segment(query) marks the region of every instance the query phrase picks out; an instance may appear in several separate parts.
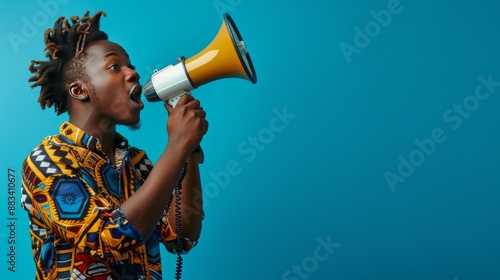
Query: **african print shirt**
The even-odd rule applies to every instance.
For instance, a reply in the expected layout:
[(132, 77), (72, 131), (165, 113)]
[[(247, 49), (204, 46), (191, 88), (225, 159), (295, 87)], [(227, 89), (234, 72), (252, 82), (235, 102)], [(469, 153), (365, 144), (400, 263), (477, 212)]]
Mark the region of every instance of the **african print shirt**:
[[(33, 255), (36, 265), (36, 279), (161, 279), (161, 264), (159, 243), (162, 242), (170, 252), (175, 252), (176, 236), (168, 222), (166, 209), (155, 230), (148, 240), (144, 241), (138, 231), (129, 223), (119, 206), (136, 191), (146, 179), (153, 165), (144, 152), (129, 145), (127, 140), (119, 134), (116, 138), (116, 167), (105, 155), (97, 138), (93, 137), (69, 122), (64, 122), (60, 129), (60, 134), (47, 137), (32, 151), (23, 164), (23, 186), (22, 207), (28, 211)], [(183, 253), (187, 253), (195, 244), (186, 242)]]

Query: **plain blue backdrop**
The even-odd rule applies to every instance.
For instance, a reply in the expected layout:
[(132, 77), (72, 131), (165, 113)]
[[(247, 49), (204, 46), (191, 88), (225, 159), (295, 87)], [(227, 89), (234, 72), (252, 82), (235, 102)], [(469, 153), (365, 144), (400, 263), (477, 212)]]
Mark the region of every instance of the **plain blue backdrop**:
[[(205, 47), (213, 39), (221, 24), (223, 11), (231, 14), (244, 38), (257, 72), (257, 85), (241, 79), (218, 80), (192, 91), (207, 112), (210, 128), (202, 143), (206, 162), (201, 166), (206, 216), (199, 245), (185, 259), (183, 279), (438, 279), (500, 279), (500, 147), (500, 39), (500, 1), (426, 1), (420, 0), (282, 1), (245, 0), (175, 1), (87, 1), (67, 0), (3, 1), (0, 34), (2, 97), (0, 118), (2, 130), (0, 172), (4, 172), (0, 197), (0, 274), (2, 279), (33, 279), (34, 273), (26, 215), (20, 207), (21, 165), (24, 158), (45, 136), (55, 133), (68, 115), (56, 116), (52, 109), (41, 111), (37, 100), (39, 89), (30, 90), (28, 65), (32, 59), (44, 59), (43, 32), (60, 16), (82, 15), (86, 10), (107, 12), (100, 25), (112, 39), (125, 47), (145, 83), (152, 72), (174, 62), (178, 56), (190, 57)], [(157, 159), (166, 143), (165, 123), (167, 115), (161, 103), (147, 103), (142, 116), (143, 129), (135, 132), (120, 128), (134, 145), (146, 149), (153, 160)], [(16, 231), (13, 237), (8, 226), (8, 167), (16, 170)], [(176, 258), (163, 250), (164, 279), (173, 279)], [(15, 240), (15, 273), (8, 270), (9, 240)]]

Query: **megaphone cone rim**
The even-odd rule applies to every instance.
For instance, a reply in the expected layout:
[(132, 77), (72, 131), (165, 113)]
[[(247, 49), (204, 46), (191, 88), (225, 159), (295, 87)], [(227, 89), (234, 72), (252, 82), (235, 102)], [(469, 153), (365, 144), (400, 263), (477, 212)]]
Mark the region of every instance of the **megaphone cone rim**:
[[(237, 41), (244, 41), (233, 19), (228, 13), (224, 13), (223, 18), (224, 16), (224, 21), (229, 32), (228, 32), (231, 37), (231, 40), (235, 49), (241, 64), (243, 65), (243, 68), (250, 82), (254, 84), (257, 82), (257, 77), (253, 63), (250, 56), (248, 51), (244, 56), (248, 62), (248, 67), (246, 67), (246, 64), (242, 55), (238, 50)], [(233, 30), (238, 38), (234, 38), (234, 34), (230, 31)]]

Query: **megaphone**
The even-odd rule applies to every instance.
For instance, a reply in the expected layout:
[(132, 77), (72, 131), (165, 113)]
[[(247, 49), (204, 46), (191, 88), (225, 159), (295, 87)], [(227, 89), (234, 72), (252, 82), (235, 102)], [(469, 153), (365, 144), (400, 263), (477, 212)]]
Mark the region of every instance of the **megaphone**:
[(144, 86), (144, 93), (148, 101), (152, 102), (164, 100), (174, 107), (182, 95), (189, 91), (209, 82), (220, 79), (227, 78), (239, 78), (248, 80), (254, 84), (257, 82), (257, 76), (251, 59), (242, 37), (230, 15), (225, 13), (223, 17), (223, 22), (217, 35), (207, 47), (197, 54), (187, 59), (180, 57), (175, 65), (170, 65), (154, 73), (151, 78)]

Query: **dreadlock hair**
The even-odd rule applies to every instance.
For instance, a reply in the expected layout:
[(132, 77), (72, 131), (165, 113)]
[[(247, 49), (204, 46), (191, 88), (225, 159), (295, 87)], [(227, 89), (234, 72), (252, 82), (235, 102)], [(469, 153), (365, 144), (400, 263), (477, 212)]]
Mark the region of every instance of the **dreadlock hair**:
[(68, 110), (67, 103), (67, 90), (64, 85), (68, 79), (86, 78), (83, 64), (84, 58), (83, 53), (85, 45), (95, 41), (108, 39), (108, 35), (99, 29), (100, 21), (101, 16), (107, 16), (103, 11), (96, 12), (91, 18), (88, 10), (82, 18), (75, 16), (70, 17), (71, 25), (65, 17), (59, 17), (56, 21), (53, 28), (47, 29), (44, 34), (45, 52), (45, 56), (50, 60), (46, 61), (40, 61), (32, 60), (29, 66), (29, 71), (34, 74), (28, 81), (34, 83), (29, 87), (33, 88), (39, 86), (41, 87), (38, 100), (42, 109), (49, 108), (53, 105), (57, 116)]

